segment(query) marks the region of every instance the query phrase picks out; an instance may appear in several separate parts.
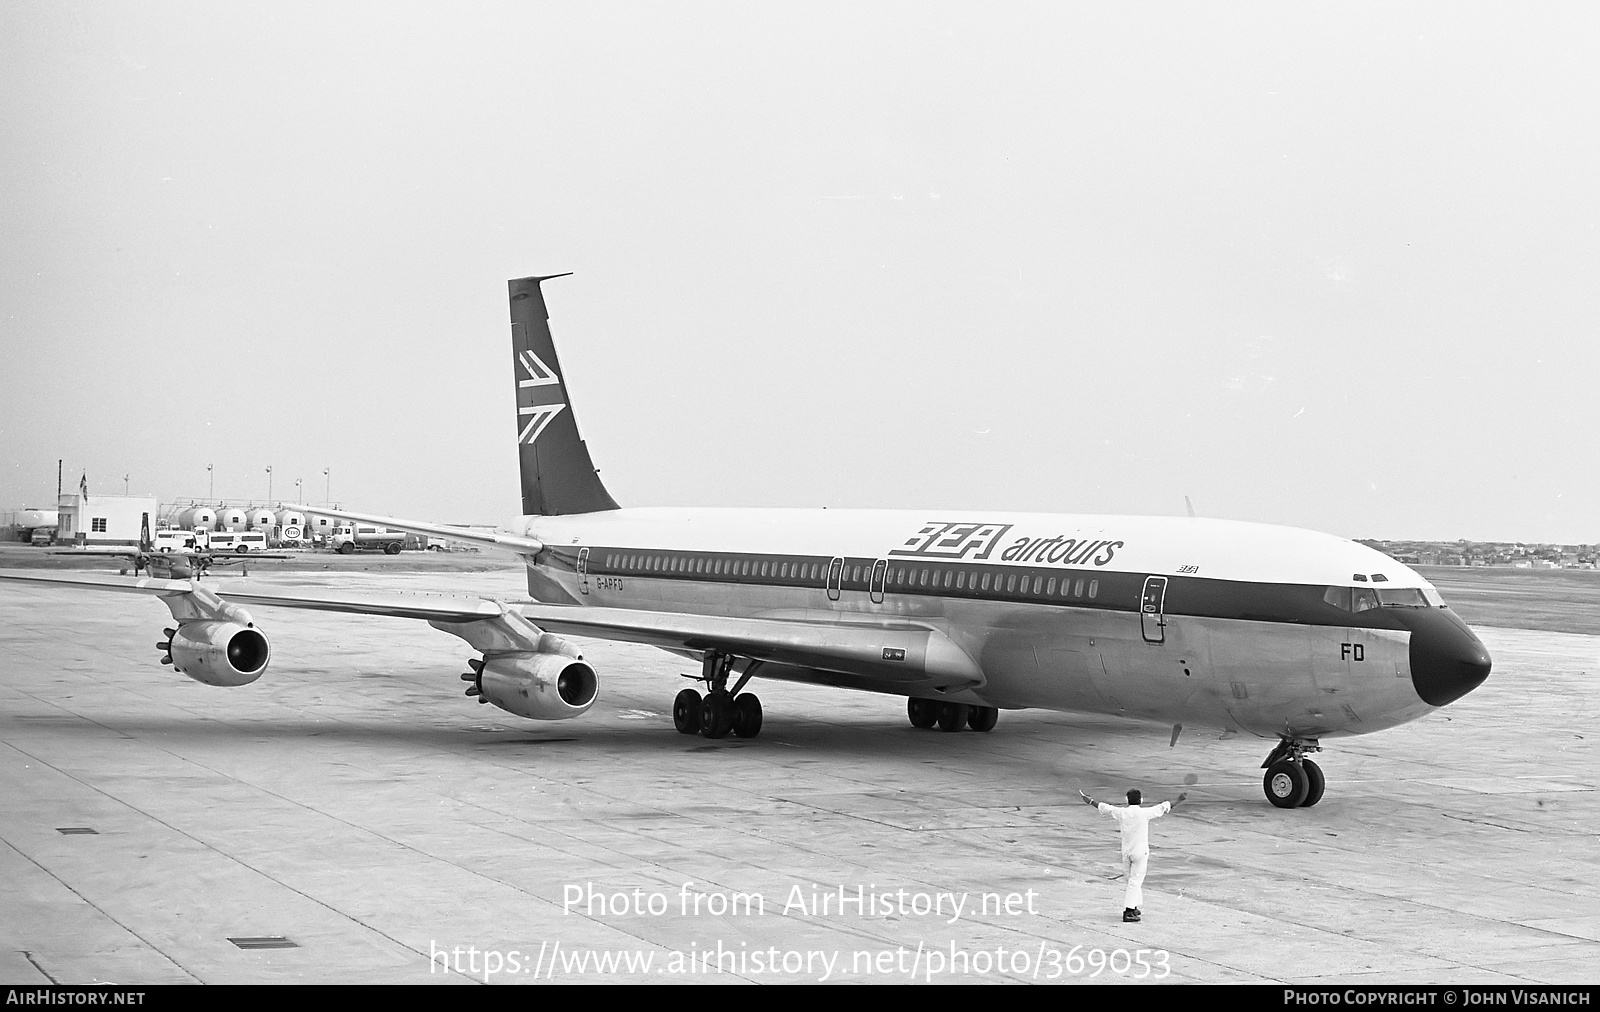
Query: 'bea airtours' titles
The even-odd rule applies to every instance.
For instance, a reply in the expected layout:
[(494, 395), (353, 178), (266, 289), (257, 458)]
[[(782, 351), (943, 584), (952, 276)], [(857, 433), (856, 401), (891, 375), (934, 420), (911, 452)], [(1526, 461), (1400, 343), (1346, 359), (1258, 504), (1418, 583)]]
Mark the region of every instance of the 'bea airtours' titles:
[[(889, 556), (964, 561), (988, 560), (1015, 525), (1010, 524), (965, 522), (955, 523), (930, 522), (900, 547), (889, 552)], [(1076, 566), (1088, 565), (1105, 566), (1111, 562), (1117, 550), (1125, 545), (1123, 541), (1095, 540), (1057, 535), (1049, 538), (1020, 537), (999, 553), (999, 560), (1007, 562)]]

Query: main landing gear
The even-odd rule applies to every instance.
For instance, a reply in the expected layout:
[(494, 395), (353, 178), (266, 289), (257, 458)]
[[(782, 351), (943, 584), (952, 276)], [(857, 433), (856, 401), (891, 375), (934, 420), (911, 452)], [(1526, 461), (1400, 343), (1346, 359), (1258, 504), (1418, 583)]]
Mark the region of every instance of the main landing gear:
[(726, 687), (735, 657), (718, 651), (707, 651), (704, 656), (702, 673), (696, 680), (704, 682), (709, 690), (704, 696), (693, 688), (683, 689), (673, 701), (673, 719), (677, 732), (688, 735), (699, 734), (710, 739), (720, 739), (731, 733), (740, 738), (753, 738), (759, 734), (764, 719), (760, 699), (753, 693), (740, 691), (761, 664), (752, 660), (731, 691)]
[(936, 725), (943, 731), (958, 731), (965, 727), (982, 732), (990, 731), (997, 725), (999, 708), (948, 702), (914, 697), (909, 697), (907, 703), (908, 715), (912, 725), (922, 730)]
[(1311, 807), (1322, 799), (1325, 788), (1325, 777), (1318, 764), (1306, 757), (1306, 753), (1320, 751), (1320, 745), (1314, 740), (1286, 738), (1269, 755), (1261, 767), (1266, 770), (1263, 780), (1263, 788), (1269, 802), (1278, 808)]

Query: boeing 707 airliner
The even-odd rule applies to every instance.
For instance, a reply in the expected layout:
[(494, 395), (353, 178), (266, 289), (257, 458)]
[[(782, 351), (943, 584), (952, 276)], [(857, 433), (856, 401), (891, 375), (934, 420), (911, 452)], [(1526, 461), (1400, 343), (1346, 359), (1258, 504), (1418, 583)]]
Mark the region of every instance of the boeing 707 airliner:
[(601, 676), (566, 635), (652, 644), (698, 662), (700, 688), (683, 689), (672, 703), (676, 730), (709, 738), (758, 736), (764, 715), (752, 679), (782, 679), (904, 696), (912, 725), (989, 732), (1003, 710), (1032, 707), (1120, 716), (1179, 727), (1208, 727), (1277, 741), (1263, 765), (1265, 797), (1280, 809), (1314, 805), (1322, 798), (1326, 779), (1312, 758), (1323, 739), (1374, 732), (1418, 718), (1461, 697), (1486, 680), (1492, 663), (1481, 642), (1420, 575), (1385, 555), (1345, 539), (1295, 528), (1209, 519), (993, 512), (619, 507), (602, 483), (578, 429), (550, 332), (541, 276), (509, 282), (523, 516), (516, 528), (491, 533), (334, 509), (329, 515), (507, 549), (524, 558), (531, 603), (388, 593), (217, 588), (195, 580), (4, 573), (0, 577), (156, 594), (175, 620), (160, 644), (163, 662), (208, 685), (252, 683), (267, 668), (271, 646), (244, 606), (275, 606), (422, 619), (473, 647), (466, 695), (530, 719), (578, 718), (598, 699)]

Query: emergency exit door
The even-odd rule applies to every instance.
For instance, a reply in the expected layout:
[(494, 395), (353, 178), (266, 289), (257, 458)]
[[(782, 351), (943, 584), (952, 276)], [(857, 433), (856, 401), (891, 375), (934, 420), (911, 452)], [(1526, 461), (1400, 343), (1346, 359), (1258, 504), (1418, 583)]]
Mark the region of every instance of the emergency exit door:
[(828, 600), (836, 601), (840, 600), (844, 561), (843, 557), (834, 557), (830, 562), (827, 573), (826, 584)]
[(1164, 595), (1167, 584), (1167, 577), (1151, 576), (1145, 580), (1141, 601), (1140, 610), (1143, 637), (1146, 642), (1155, 643), (1163, 643), (1165, 626), (1164, 611)]
[(579, 577), (579, 584), (582, 594), (589, 594), (588, 564), (590, 549), (586, 547), (579, 550), (576, 565), (576, 571)]
[(869, 594), (872, 602), (878, 604), (883, 603), (885, 590), (887, 562), (883, 559), (879, 559), (874, 562), (869, 579)]

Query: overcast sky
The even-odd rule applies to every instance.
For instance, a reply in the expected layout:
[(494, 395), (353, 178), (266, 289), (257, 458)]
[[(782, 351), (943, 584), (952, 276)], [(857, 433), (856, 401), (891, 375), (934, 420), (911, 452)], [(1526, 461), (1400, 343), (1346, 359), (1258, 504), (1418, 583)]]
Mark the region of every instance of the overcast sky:
[(786, 505), (1182, 514), (1186, 495), (1203, 515), (1291, 524), (1349, 536), (1600, 541), (1594, 444), (1600, 412), (1600, 9), (1591, 4), (821, 4), (225, 4), (4, 3), (0, 21), (0, 507), (41, 504), (54, 497), (56, 458), (94, 490), (204, 497), (211, 462), (218, 497), (265, 496), (325, 496), (357, 509), (452, 522), (496, 522), (519, 512), (506, 279), (574, 270), (545, 289), (575, 411), (605, 481), (622, 505)]

